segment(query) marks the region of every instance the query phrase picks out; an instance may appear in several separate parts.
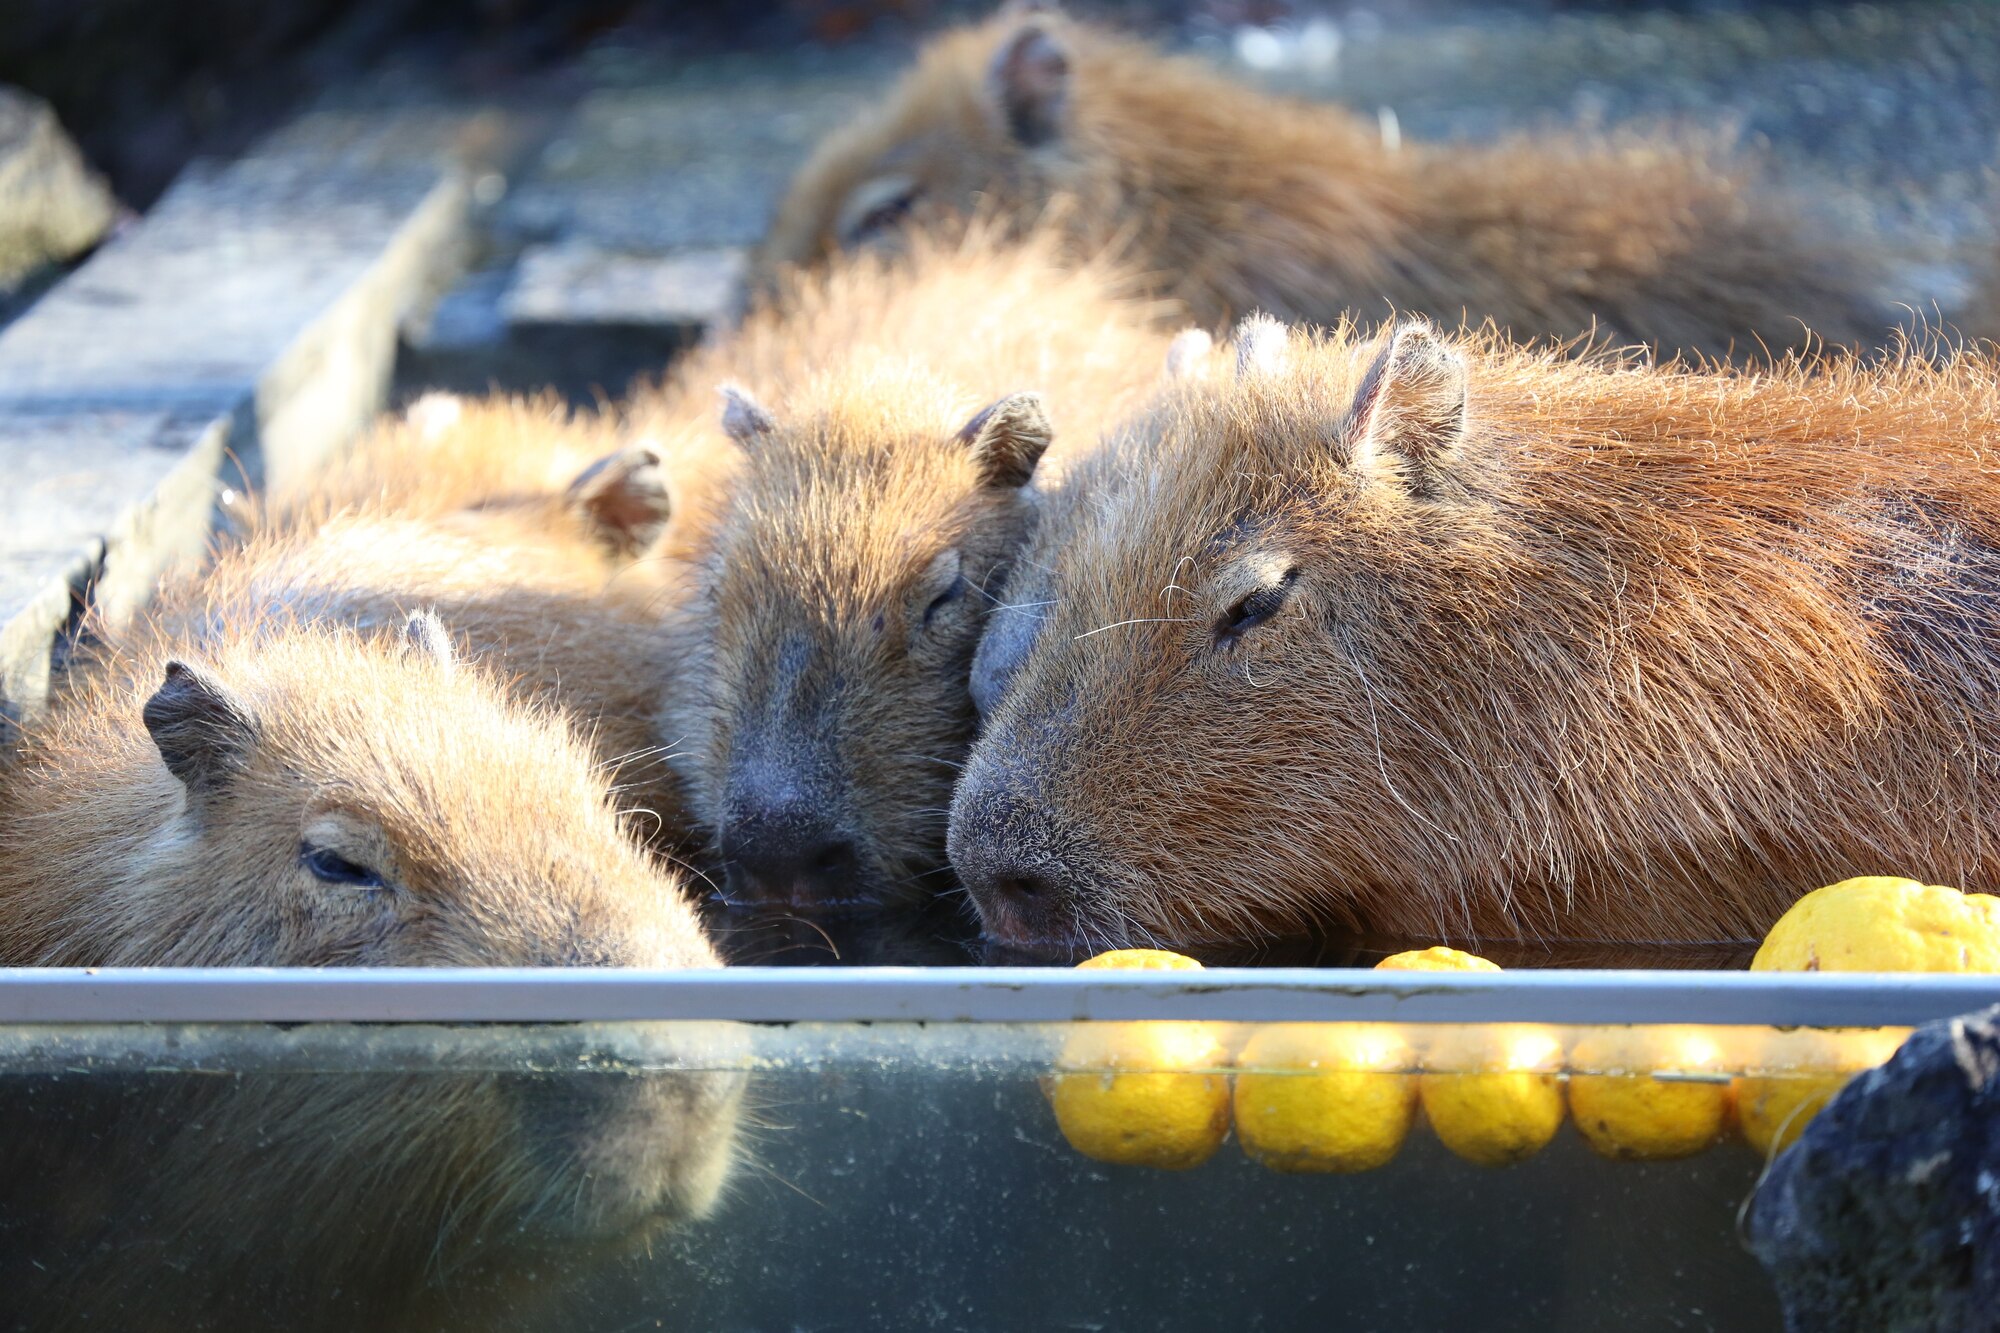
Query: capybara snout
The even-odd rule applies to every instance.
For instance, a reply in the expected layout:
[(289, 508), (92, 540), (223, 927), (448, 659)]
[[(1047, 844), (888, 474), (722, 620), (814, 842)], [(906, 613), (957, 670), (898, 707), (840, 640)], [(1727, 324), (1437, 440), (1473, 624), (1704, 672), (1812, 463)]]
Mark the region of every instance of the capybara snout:
[(815, 709), (790, 717), (790, 710), (765, 710), (765, 722), (739, 729), (730, 761), (718, 846), (724, 865), (724, 895), (731, 905), (753, 907), (832, 908), (866, 902), (873, 865), (866, 863), (841, 774), (839, 755), (827, 731), (827, 719)]
[(1129, 940), (1111, 938), (1105, 924), (1090, 920), (1089, 905), (1109, 896), (1091, 893), (1090, 875), (1103, 872), (1102, 863), (1080, 855), (1079, 838), (1035, 795), (1029, 768), (1008, 766), (981, 759), (970, 764), (960, 784), (948, 846), (952, 863), (978, 912), (987, 940), (1029, 950), (1088, 938), (1121, 945)]

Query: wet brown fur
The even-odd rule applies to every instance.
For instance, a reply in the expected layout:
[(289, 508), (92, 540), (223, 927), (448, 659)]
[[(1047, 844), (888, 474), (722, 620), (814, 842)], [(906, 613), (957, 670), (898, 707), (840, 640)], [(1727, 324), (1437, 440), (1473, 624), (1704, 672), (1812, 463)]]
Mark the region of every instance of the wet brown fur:
[[(712, 385), (735, 380), (763, 402), (773, 425), (747, 442), (732, 494), (713, 522), (702, 565), (700, 688), (686, 691), (684, 771), (700, 825), (725, 836), (748, 767), (767, 788), (803, 783), (822, 816), (860, 848), (853, 895), (872, 904), (923, 896), (939, 886), (945, 806), (973, 721), (964, 687), (968, 660), (1011, 550), (1030, 519), (1030, 499), (1015, 486), (988, 482), (961, 432), (980, 407), (1019, 389), (1043, 394), (1060, 454), (1091, 438), (1155, 379), (1166, 342), (1155, 306), (1126, 298), (1126, 277), (1107, 262), (1065, 266), (1050, 233), (1003, 245), (995, 229), (974, 227), (956, 239), (922, 238), (896, 262), (861, 254), (795, 286), (725, 341), (697, 356), (654, 411), (665, 419), (699, 404), (707, 420), (650, 429), (715, 429), (720, 410)], [(960, 579), (961, 594), (924, 623), (925, 611)]]
[[(1087, 250), (1115, 243), (1208, 325), (1256, 311), (1322, 323), (1405, 312), (1475, 326), (1488, 319), (1517, 338), (1597, 336), (1716, 357), (1806, 347), (1806, 328), (1829, 344), (1879, 344), (1889, 327), (1871, 259), (1855, 243), (1815, 232), (1795, 205), (1761, 184), (1751, 159), (1712, 141), (1632, 133), (1519, 135), (1489, 146), (1410, 143), (1386, 147), (1379, 127), (1343, 109), (1272, 97), (1235, 84), (1208, 67), (1055, 13), (1008, 14), (934, 40), (882, 105), (829, 137), (799, 175), (758, 255), (765, 279), (790, 264), (818, 262), (849, 239), (836, 234), (843, 219), (894, 178), (919, 184), (909, 217), (936, 226), (977, 198), (1020, 219), (1041, 219), (1053, 204)], [(1042, 30), (1069, 60), (1068, 94), (1049, 142), (1025, 148), (1009, 130), (991, 72), (1008, 43), (1030, 28)]]
[[(1030, 595), (1053, 604), (971, 755), (954, 805), (950, 852), (994, 937), (1080, 943), (1241, 941), (1328, 923), (1420, 938), (1756, 939), (1800, 893), (1854, 874), (1894, 873), (1991, 892), (2000, 882), (1991, 775), (2000, 761), (2000, 374), (1985, 355), (1723, 374), (1564, 360), (1489, 340), (1421, 339), (1444, 383), (1460, 357), (1469, 380), (1462, 443), (1424, 409), (1450, 400), (1403, 383), (1402, 447), (1367, 447), (1361, 385), (1382, 341), (1343, 328), (1322, 338), (1293, 333), (1270, 374), (1213, 369), (1076, 476), (1094, 489), (1051, 515), (1036, 543), (1056, 568)], [(1276, 614), (1232, 639), (1225, 626), (1290, 568), (1299, 574)]]

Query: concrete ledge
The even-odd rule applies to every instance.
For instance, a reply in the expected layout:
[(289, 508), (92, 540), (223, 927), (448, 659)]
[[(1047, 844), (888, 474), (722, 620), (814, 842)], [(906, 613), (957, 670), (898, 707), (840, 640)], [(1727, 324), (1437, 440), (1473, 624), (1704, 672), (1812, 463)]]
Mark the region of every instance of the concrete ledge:
[(288, 483), (307, 475), (381, 407), (393, 367), (397, 328), (411, 308), (439, 291), (463, 251), (469, 192), (438, 125), (322, 114), (299, 121), (235, 164), (190, 170), (142, 223), (121, 235), (0, 335), (0, 703), (14, 714), (35, 708), (45, 693), (57, 637), (86, 597), (113, 623), (139, 608), (163, 568), (202, 549), (224, 489)]

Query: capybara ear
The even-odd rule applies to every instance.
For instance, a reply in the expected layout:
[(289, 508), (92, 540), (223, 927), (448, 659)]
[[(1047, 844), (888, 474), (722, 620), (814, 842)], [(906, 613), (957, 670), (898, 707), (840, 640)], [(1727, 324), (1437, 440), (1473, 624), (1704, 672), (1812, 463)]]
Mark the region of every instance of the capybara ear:
[(740, 445), (749, 446), (756, 437), (767, 434), (774, 429), (773, 418), (742, 386), (725, 382), (718, 390), (724, 401), (722, 423), (724, 431)]
[(1288, 365), (1288, 334), (1284, 325), (1268, 314), (1256, 313), (1245, 318), (1236, 325), (1232, 338), (1235, 350), (1238, 379), (1277, 374)]
[(1349, 418), (1353, 466), (1368, 469), (1385, 463), (1400, 474), (1413, 493), (1425, 497), (1433, 493), (1442, 469), (1464, 438), (1467, 418), (1467, 373), (1464, 361), (1426, 322), (1408, 321), (1398, 325), (1364, 377)]
[(604, 545), (618, 555), (633, 556), (647, 549), (665, 528), (672, 515), (672, 501), (658, 449), (642, 442), (595, 461), (572, 482), (566, 495), (571, 509)]
[(430, 660), (447, 672), (455, 670), (457, 663), (456, 651), (446, 628), (433, 610), (414, 612), (407, 619), (404, 629), (404, 643), (406, 652)]
[(221, 790), (248, 762), (256, 742), (257, 729), (249, 710), (226, 685), (202, 668), (173, 659), (166, 664), (164, 682), (143, 707), (142, 719), (169, 771), (186, 786), (191, 796), (205, 796)]
[(1167, 352), (1165, 366), (1168, 379), (1180, 381), (1190, 381), (1205, 378), (1208, 365), (1208, 359), (1213, 349), (1213, 338), (1204, 330), (1198, 327), (1183, 330), (1172, 339)]
[(1031, 16), (999, 46), (988, 71), (988, 85), (1005, 132), (1022, 147), (1031, 149), (1046, 145), (1060, 136), (1069, 96), (1070, 61), (1067, 53), (1040, 16)]
[(957, 438), (967, 444), (987, 486), (1017, 488), (1027, 483), (1052, 440), (1054, 433), (1041, 396), (1035, 392), (1010, 394), (981, 410), (959, 432)]

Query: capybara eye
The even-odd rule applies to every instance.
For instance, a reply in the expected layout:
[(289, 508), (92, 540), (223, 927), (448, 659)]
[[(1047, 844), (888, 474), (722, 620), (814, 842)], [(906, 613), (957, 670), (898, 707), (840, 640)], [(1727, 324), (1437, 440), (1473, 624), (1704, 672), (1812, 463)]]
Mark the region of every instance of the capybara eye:
[(300, 862), (307, 870), (322, 882), (356, 889), (379, 889), (385, 887), (385, 882), (377, 872), (352, 861), (327, 848), (303, 842), (300, 847)]
[(868, 209), (851, 225), (846, 239), (850, 244), (868, 239), (902, 222), (909, 216), (917, 197), (916, 191), (912, 190), (889, 198)]
[(969, 586), (962, 573), (927, 606), (923, 614), (923, 626), (928, 627), (935, 616), (947, 606), (961, 599)]
[(1231, 646), (1246, 632), (1272, 618), (1282, 607), (1297, 578), (1298, 568), (1292, 568), (1277, 582), (1252, 592), (1238, 601), (1218, 620), (1215, 633), (1218, 646)]

